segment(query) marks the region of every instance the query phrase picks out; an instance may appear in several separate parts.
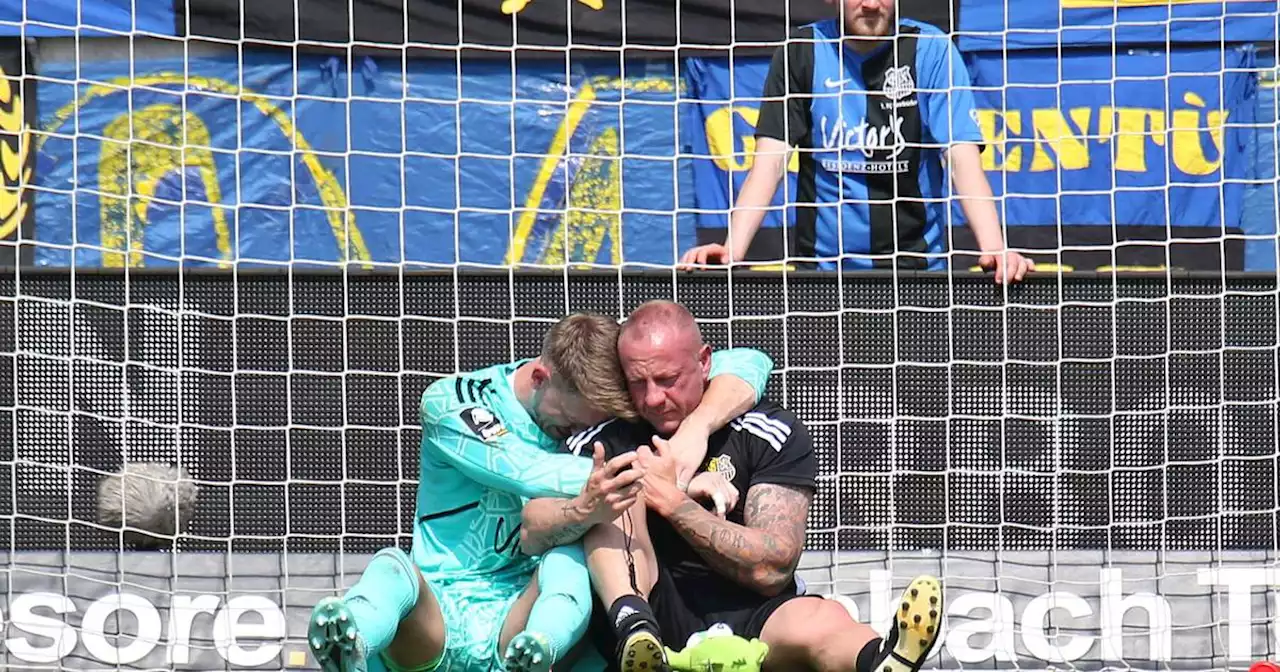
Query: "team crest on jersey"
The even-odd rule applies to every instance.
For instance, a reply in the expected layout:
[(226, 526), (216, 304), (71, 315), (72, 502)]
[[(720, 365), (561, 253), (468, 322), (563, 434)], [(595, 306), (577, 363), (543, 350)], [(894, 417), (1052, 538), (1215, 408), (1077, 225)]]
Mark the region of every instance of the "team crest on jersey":
[(886, 71), (883, 87), (883, 94), (892, 100), (898, 101), (911, 95), (914, 91), (914, 83), (910, 67), (905, 66), (891, 67)]
[(718, 473), (724, 477), (726, 481), (732, 481), (736, 475), (736, 468), (728, 455), (721, 455), (711, 459), (706, 470), (712, 473)]
[(499, 419), (486, 409), (477, 407), (462, 410), (461, 417), (470, 430), (486, 442), (491, 441), (508, 433)]
[(910, 67), (905, 65), (887, 68), (882, 89), (884, 95), (890, 101), (881, 105), (885, 109), (890, 109), (898, 107), (911, 107), (916, 105), (917, 101), (911, 95), (916, 91)]

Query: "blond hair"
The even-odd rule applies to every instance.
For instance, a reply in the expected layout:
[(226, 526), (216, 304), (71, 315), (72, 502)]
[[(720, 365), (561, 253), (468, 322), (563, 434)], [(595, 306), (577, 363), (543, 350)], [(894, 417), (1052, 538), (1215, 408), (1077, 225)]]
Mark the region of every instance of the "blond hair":
[(564, 318), (550, 328), (544, 338), (541, 359), (551, 370), (558, 381), (566, 390), (580, 395), (591, 405), (616, 417), (631, 420), (637, 417), (628, 389), (617, 352), (617, 345), (620, 328), (616, 321), (603, 315), (592, 313), (575, 313)]

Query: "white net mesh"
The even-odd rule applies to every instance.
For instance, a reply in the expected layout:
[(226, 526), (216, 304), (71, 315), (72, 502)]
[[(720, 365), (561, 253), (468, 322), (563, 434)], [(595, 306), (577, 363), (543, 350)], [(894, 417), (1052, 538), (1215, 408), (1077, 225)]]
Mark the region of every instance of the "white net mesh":
[[(985, 170), (1010, 244), (1040, 261), (1041, 273), (1006, 291), (970, 269), (978, 249), (948, 186), (942, 252), (954, 273), (808, 271), (795, 267), (815, 252), (783, 234), (796, 215), (772, 210), (750, 258), (769, 272), (673, 272), (673, 262), (696, 243), (723, 240), (732, 202), (747, 177), (769, 57), (786, 29), (833, 11), (823, 3), (693, 2), (536, 2), (509, 16), (494, 3), (239, 2), (131, 3), (0, 1), (0, 127), (5, 185), (0, 208), (0, 558), (1, 660), (7, 669), (273, 669), (314, 667), (304, 642), (311, 605), (351, 584), (377, 548), (410, 542), (418, 477), (418, 396), (436, 378), (535, 353), (545, 327), (571, 309), (623, 316), (646, 299), (673, 298), (691, 307), (713, 345), (759, 347), (776, 360), (769, 394), (803, 418), (814, 437), (821, 472), (800, 573), (811, 593), (841, 597), (862, 619), (884, 628), (897, 591), (917, 572), (937, 573), (948, 587), (948, 635), (931, 664), (945, 668), (1222, 669), (1276, 656), (1279, 414), (1276, 263), (1275, 3), (906, 3), (902, 13), (945, 24), (976, 103)], [(151, 534), (101, 514), (142, 497), (161, 501)], [(804, 191), (797, 158), (774, 205)], [(106, 478), (124, 470), (137, 479), (115, 489)], [(845, 205), (877, 197), (845, 193)]]

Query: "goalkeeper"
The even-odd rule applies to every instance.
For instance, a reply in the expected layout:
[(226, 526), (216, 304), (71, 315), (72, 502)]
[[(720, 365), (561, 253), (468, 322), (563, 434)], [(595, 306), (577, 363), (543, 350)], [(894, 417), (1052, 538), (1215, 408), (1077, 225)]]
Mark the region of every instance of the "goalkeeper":
[[(385, 668), (394, 672), (513, 670), (545, 670), (563, 660), (586, 630), (592, 602), (589, 578), (581, 545), (555, 547), (539, 557), (523, 555), (520, 542), (522, 506), (533, 497), (571, 497), (590, 511), (593, 521), (608, 523), (635, 499), (642, 470), (629, 469), (635, 457), (628, 455), (605, 464), (562, 452), (562, 439), (611, 417), (634, 418), (617, 356), (618, 324), (607, 317), (577, 313), (561, 320), (546, 334), (540, 356), (436, 381), (425, 391), (421, 402), (422, 452), (412, 557), (394, 547), (377, 552), (357, 583), (341, 598), (325, 598), (314, 608), (307, 638), (314, 655), (325, 672), (349, 672)], [(696, 443), (703, 426), (715, 430), (755, 403), (773, 363), (760, 352), (728, 351), (715, 367), (740, 374), (718, 377), (697, 413), (701, 419), (688, 440)]]

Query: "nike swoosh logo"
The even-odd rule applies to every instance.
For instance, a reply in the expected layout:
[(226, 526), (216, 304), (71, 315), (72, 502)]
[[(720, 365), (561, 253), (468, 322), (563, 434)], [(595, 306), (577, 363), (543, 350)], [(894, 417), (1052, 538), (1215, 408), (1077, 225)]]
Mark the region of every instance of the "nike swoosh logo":
[(848, 79), (838, 80), (834, 80), (830, 78), (826, 78), (824, 83), (827, 88), (839, 88), (851, 81)]

